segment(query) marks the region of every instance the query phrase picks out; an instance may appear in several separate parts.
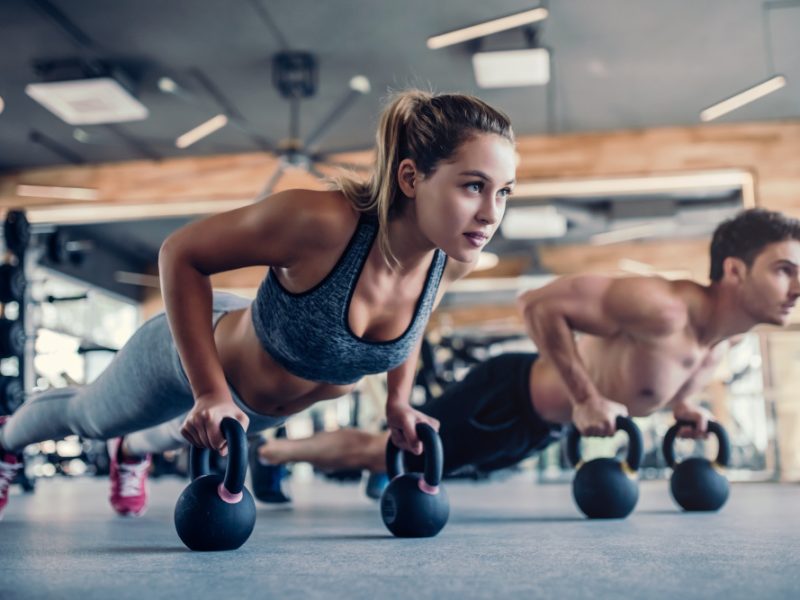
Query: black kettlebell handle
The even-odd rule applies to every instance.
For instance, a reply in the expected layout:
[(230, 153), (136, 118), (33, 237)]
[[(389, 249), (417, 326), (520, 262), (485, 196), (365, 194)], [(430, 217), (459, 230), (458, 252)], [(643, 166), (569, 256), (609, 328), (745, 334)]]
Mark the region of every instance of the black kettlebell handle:
[[(247, 440), (245, 431), (239, 422), (230, 417), (225, 417), (220, 424), (220, 428), (227, 441), (228, 447), (228, 461), (223, 485), (228, 492), (234, 495), (240, 493), (244, 487), (247, 467)], [(210, 450), (206, 448), (197, 448), (193, 446), (190, 449), (190, 475), (192, 480), (210, 473)]]
[[(431, 486), (438, 486), (442, 480), (444, 458), (441, 440), (437, 432), (429, 424), (419, 422), (416, 426), (416, 432), (423, 445), (424, 467), (424, 481)], [(405, 473), (403, 462), (403, 452), (393, 444), (390, 437), (387, 445), (386, 460), (388, 475), (392, 479)]]
[[(718, 453), (714, 463), (722, 468), (728, 466), (731, 451), (729, 438), (725, 429), (717, 421), (708, 421), (708, 432), (714, 434), (718, 440)], [(695, 427), (694, 421), (680, 420), (668, 429), (665, 435), (663, 442), (663, 455), (669, 467), (674, 468), (676, 464), (674, 449), (674, 442), (681, 427), (686, 426)]]
[[(626, 463), (629, 468), (634, 471), (638, 470), (643, 458), (643, 441), (641, 432), (631, 418), (619, 415), (616, 419), (616, 424), (617, 430), (621, 430), (627, 433), (629, 439)], [(573, 424), (570, 428), (566, 442), (567, 457), (574, 468), (582, 462), (580, 447), (581, 434)]]

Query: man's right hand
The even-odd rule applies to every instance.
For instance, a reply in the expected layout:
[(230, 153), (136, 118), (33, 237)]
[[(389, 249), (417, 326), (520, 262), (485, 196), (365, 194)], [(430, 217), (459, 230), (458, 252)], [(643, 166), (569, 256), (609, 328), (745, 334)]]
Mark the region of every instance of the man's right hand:
[(626, 406), (597, 394), (589, 397), (573, 407), (572, 420), (575, 426), (583, 437), (610, 437), (616, 432), (616, 422), (617, 416), (628, 416), (628, 410)]
[(230, 417), (239, 422), (246, 432), (249, 424), (249, 418), (234, 402), (229, 394), (209, 394), (196, 397), (193, 409), (187, 414), (181, 429), (181, 435), (195, 447), (217, 450), (222, 456), (227, 455), (227, 442), (221, 430), (221, 422), (226, 417)]

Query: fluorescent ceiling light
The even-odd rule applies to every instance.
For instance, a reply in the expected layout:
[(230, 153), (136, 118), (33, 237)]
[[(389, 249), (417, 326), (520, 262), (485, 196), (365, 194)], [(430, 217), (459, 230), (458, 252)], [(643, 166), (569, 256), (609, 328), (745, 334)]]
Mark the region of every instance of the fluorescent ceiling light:
[(31, 223), (61, 224), (76, 223), (95, 223), (149, 219), (164, 217), (192, 216), (212, 214), (235, 209), (252, 204), (252, 198), (225, 200), (194, 200), (170, 202), (133, 204), (121, 203), (105, 203), (86, 205), (77, 205), (31, 206), (26, 211), (28, 219)]
[(0, 113), (2, 113), (4, 111), (5, 105), (4, 101), (2, 97), (0, 97)]
[(742, 189), (743, 203), (746, 208), (755, 206), (753, 174), (742, 170), (730, 169), (702, 172), (630, 177), (565, 179), (518, 182), (514, 190), (514, 199), (566, 197), (580, 197), (601, 195), (620, 196), (653, 193), (679, 192), (689, 190), (730, 189)]
[(114, 274), (115, 281), (125, 284), (149, 287), (160, 289), (160, 281), (158, 276), (149, 274), (139, 273), (124, 271), (116, 271)]
[(437, 49), (511, 29), (543, 20), (549, 15), (548, 10), (544, 8), (536, 8), (485, 22), (438, 35), (428, 38), (427, 45), (429, 49)]
[(476, 266), (474, 270), (475, 272), (480, 271), (487, 270), (491, 269), (495, 267), (499, 264), (499, 256), (493, 253), (484, 251), (480, 255)]
[(17, 196), (44, 198), (93, 201), (98, 199), (98, 190), (91, 188), (32, 185), (18, 184), (16, 190)]
[(113, 78), (103, 77), (81, 80), (28, 84), (25, 88), (25, 93), (70, 125), (91, 125), (124, 122), (145, 119), (148, 115), (148, 109), (135, 98)]
[(626, 258), (623, 258), (618, 261), (618, 268), (622, 271), (633, 274), (647, 277), (658, 276), (670, 280), (691, 279), (692, 275), (691, 271), (686, 269), (670, 270), (660, 270), (647, 263), (642, 262)]
[(503, 236), (508, 239), (541, 239), (562, 237), (567, 231), (567, 218), (551, 206), (540, 206), (536, 207), (508, 208), (501, 223), (501, 231)]
[(626, 258), (621, 258), (618, 262), (618, 266), (620, 270), (640, 275), (650, 275), (654, 273), (655, 269), (652, 265), (635, 260)]
[(704, 110), (700, 114), (701, 121), (708, 122), (735, 110), (758, 99), (782, 88), (786, 85), (786, 80), (784, 76), (778, 75), (762, 83), (756, 85), (740, 93), (718, 103)]
[(184, 149), (213, 133), (228, 124), (228, 118), (223, 114), (219, 114), (182, 135), (176, 140), (175, 145), (179, 148)]
[(604, 245), (640, 239), (646, 237), (662, 232), (667, 228), (664, 223), (647, 223), (640, 225), (632, 226), (601, 233), (591, 236), (590, 240), (590, 244), (595, 245)]
[(84, 130), (80, 128), (75, 128), (73, 131), (73, 138), (82, 143), (86, 144), (90, 143), (91, 136)]
[(476, 82), (482, 88), (513, 87), (541, 85), (547, 84), (550, 78), (549, 51), (543, 48), (475, 53), (472, 58)]
[(554, 280), (557, 276), (549, 274), (541, 275), (524, 275), (516, 277), (484, 278), (473, 278), (475, 277), (464, 278), (454, 282), (448, 286), (447, 292), (462, 293), (494, 292), (503, 291), (521, 292), (530, 289), (534, 289), (542, 286)]

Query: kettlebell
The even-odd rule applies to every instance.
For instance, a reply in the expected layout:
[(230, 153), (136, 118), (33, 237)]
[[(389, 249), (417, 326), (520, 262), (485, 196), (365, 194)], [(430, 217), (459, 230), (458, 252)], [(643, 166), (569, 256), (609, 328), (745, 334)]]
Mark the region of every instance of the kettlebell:
[(708, 431), (717, 437), (719, 446), (717, 456), (713, 463), (704, 457), (691, 457), (676, 464), (674, 452), (674, 441), (681, 426), (694, 426), (692, 421), (679, 421), (666, 432), (663, 443), (663, 453), (667, 463), (673, 470), (670, 482), (671, 493), (676, 502), (686, 511), (716, 511), (724, 505), (729, 495), (729, 484), (723, 470), (728, 466), (730, 454), (730, 442), (726, 431), (718, 422), (708, 421)]
[(181, 494), (176, 504), (174, 516), (176, 530), (180, 538), (189, 549), (197, 551), (216, 551), (237, 549), (249, 538), (255, 525), (256, 513), (255, 503), (249, 491), (244, 487), (247, 465), (247, 442), (244, 428), (234, 419), (227, 417), (222, 420), (220, 428), (228, 443), (228, 462), (224, 477), (218, 474), (211, 474), (209, 464), (210, 450), (191, 447), (190, 452), (190, 474), (192, 481)]
[(616, 420), (617, 429), (627, 432), (629, 439), (626, 461), (621, 462), (613, 458), (597, 458), (583, 464), (580, 451), (581, 434), (573, 425), (568, 434), (566, 447), (568, 459), (577, 470), (573, 483), (573, 498), (580, 509), (588, 518), (624, 518), (630, 514), (638, 501), (639, 492), (636, 474), (643, 457), (643, 443), (640, 430), (630, 418), (619, 415)]
[(389, 440), (386, 453), (387, 472), (391, 480), (381, 496), (381, 513), (384, 524), (396, 537), (431, 537), (437, 535), (447, 522), (449, 515), (449, 501), (445, 489), (440, 484), (442, 478), (444, 461), (442, 444), (438, 434), (431, 426), (420, 422), (416, 427), (416, 432), (423, 445), (424, 473), (414, 472), (405, 473), (403, 463), (403, 453)]

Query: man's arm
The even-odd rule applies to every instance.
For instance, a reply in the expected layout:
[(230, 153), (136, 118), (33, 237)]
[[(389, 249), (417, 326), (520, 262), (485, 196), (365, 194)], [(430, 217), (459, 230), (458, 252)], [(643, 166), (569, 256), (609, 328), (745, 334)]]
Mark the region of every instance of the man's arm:
[(693, 396), (707, 386), (725, 354), (731, 346), (728, 342), (724, 341), (714, 347), (710, 352), (696, 372), (692, 376), (678, 391), (669, 404), (676, 420), (684, 420), (693, 422), (695, 427), (682, 427), (677, 434), (681, 437), (706, 438), (708, 431), (708, 421), (714, 417), (709, 411), (692, 401)]
[(601, 396), (594, 385), (578, 352), (573, 333), (580, 332), (604, 338), (611, 338), (622, 334), (642, 339), (659, 337), (669, 335), (685, 327), (688, 321), (688, 310), (685, 304), (674, 292), (670, 282), (659, 278), (616, 278), (593, 275), (582, 275), (562, 278), (544, 287), (521, 294), (518, 301), (528, 333), (542, 354), (552, 361), (569, 391), (573, 407), (573, 421), (583, 435), (611, 435), (615, 430), (616, 415), (627, 415), (627, 408)]

